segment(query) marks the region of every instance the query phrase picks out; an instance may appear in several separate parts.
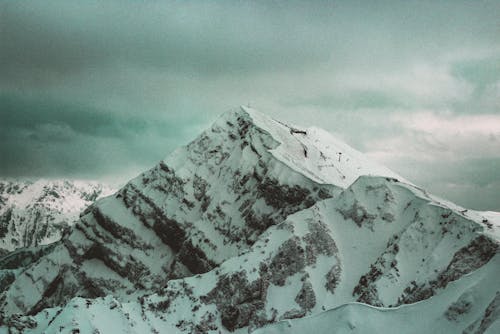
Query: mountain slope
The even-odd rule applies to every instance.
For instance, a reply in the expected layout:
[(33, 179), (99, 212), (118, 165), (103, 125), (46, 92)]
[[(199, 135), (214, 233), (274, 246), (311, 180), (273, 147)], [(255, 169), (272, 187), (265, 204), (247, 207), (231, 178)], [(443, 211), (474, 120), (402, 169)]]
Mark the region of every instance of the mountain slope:
[[(290, 216), (282, 223), (267, 229), (248, 252), (228, 260), (208, 273), (170, 281), (159, 293), (124, 304), (110, 297), (94, 300), (74, 299), (68, 307), (40, 313), (30, 321), (38, 323), (33, 332), (45, 330), (49, 333), (77, 328), (103, 331), (110, 325), (107, 319), (97, 316), (103, 309), (108, 310), (124, 329), (136, 332), (200, 333), (238, 331), (247, 332), (280, 320), (300, 318), (330, 310), (327, 315), (310, 318), (312, 322), (294, 320), (266, 328), (262, 332), (288, 332), (288, 327), (302, 333), (304, 326), (326, 328), (358, 328), (360, 333), (371, 327), (402, 333), (416, 333), (422, 326), (392, 327), (390, 321), (404, 325), (406, 321), (430, 314), (428, 328), (443, 328), (444, 333), (496, 324), (498, 303), (497, 297), (500, 286), (497, 279), (499, 271), (498, 239), (493, 239), (487, 234), (498, 236), (500, 225), (497, 221), (487, 225), (456, 213), (429, 198), (417, 188), (391, 179), (376, 177), (362, 177), (335, 199), (326, 199), (309, 208)], [(411, 307), (383, 308), (379, 309), (351, 303), (357, 301), (385, 307), (411, 303)], [(415, 287), (433, 287), (429, 293), (423, 294)], [(442, 224), (448, 225), (449, 231), (443, 230)], [(429, 243), (420, 243), (430, 236)], [(436, 223), (422, 226), (427, 221)], [(365, 324), (365, 317), (371, 320)]]
[[(316, 313), (312, 316), (284, 320), (266, 325), (253, 333), (301, 333), (312, 331), (319, 333), (458, 333), (497, 333), (500, 326), (500, 293), (492, 294), (490, 287), (495, 284), (499, 273), (500, 263), (497, 255), (490, 264), (450, 284), (448, 289), (430, 299), (417, 303), (394, 308), (381, 308), (358, 303), (350, 303), (325, 311)], [(227, 331), (221, 324), (213, 323), (209, 316), (198, 318), (196, 327), (190, 324), (190, 320), (194, 318), (188, 308), (181, 320), (177, 319), (168, 326), (165, 325), (171, 316), (166, 312), (146, 308), (135, 302), (122, 304), (110, 297), (91, 301), (76, 297), (63, 309), (48, 309), (33, 318), (18, 318), (14, 324), (28, 333), (51, 333), (70, 332), (76, 329), (83, 333), (111, 332), (132, 333), (163, 332), (172, 333), (226, 333)], [(233, 332), (246, 333), (247, 329), (243, 328)]]
[[(499, 224), (495, 214), (468, 211), (428, 194), (387, 169), (369, 161), (356, 151), (320, 130), (298, 128), (274, 121), (248, 108), (226, 114), (190, 144), (176, 151), (155, 167), (130, 182), (114, 195), (100, 200), (85, 212), (70, 234), (32, 260), (0, 262), (0, 280), (3, 271), (4, 283), (0, 298), (1, 321), (8, 328), (34, 332), (106, 332), (110, 329), (140, 333), (149, 332), (190, 333), (251, 332), (269, 324), (271, 330), (282, 330), (283, 323), (272, 324), (284, 319), (295, 319), (327, 312), (334, 317), (360, 319), (365, 314), (386, 322), (375, 307), (390, 307), (396, 318), (403, 309), (418, 315), (421, 309), (415, 305), (443, 299), (438, 306), (456, 309), (453, 298), (470, 288), (461, 283), (483, 271), (482, 299), (473, 302), (473, 316), (458, 314), (460, 327), (473, 318), (479, 321), (477, 328), (496, 323), (487, 319), (484, 326), (479, 314), (487, 311), (497, 319), (495, 295), (500, 285), (494, 278), (498, 266)], [(352, 302), (362, 302), (373, 306), (367, 309)], [(292, 326), (302, 326), (301, 320), (292, 320)]]
[(498, 333), (500, 329), (500, 293), (492, 293), (489, 287), (497, 285), (497, 280), (500, 274), (500, 259), (497, 255), (488, 266), (483, 267), (472, 274), (464, 277), (455, 282), (451, 283), (449, 288), (431, 299), (427, 299), (422, 302), (389, 309), (371, 307), (365, 304), (354, 303), (346, 304), (311, 317), (284, 321), (267, 326), (254, 332), (260, 334), (290, 333), (288, 334), (304, 333), (313, 329), (318, 333), (392, 333), (396, 334), (403, 333), (411, 334), (426, 333)]

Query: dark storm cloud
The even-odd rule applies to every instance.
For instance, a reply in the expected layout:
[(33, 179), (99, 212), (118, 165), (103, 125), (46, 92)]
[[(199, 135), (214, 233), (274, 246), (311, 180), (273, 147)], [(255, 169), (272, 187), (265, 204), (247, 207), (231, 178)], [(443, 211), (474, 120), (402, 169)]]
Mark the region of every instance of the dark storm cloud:
[[(173, 126), (167, 120), (138, 117), (94, 108), (89, 106), (65, 103), (49, 99), (29, 98), (4, 94), (0, 96), (0, 138), (1, 142), (0, 149), (0, 175), (9, 176), (24, 175), (57, 177), (62, 173), (90, 177), (96, 172), (111, 173), (117, 165), (122, 171), (132, 173), (127, 166), (131, 160), (133, 167), (137, 168), (137, 161), (142, 161), (141, 168), (152, 164), (163, 157), (165, 153), (173, 149), (175, 144), (168, 139), (172, 137), (179, 141), (192, 134), (186, 132), (184, 128)], [(149, 150), (157, 152), (153, 155)]]
[(120, 62), (126, 62), (178, 71), (189, 70), (205, 74), (266, 70), (324, 60), (329, 57), (329, 50), (324, 46), (326, 36), (315, 27), (296, 24), (299, 17), (307, 20), (308, 12), (311, 19), (317, 18), (318, 12), (311, 9), (302, 12), (286, 10), (280, 6), (223, 2), (162, 3), (154, 2), (50, 2), (41, 4), (26, 2), (3, 2), (0, 26), (2, 34), (2, 54), (0, 60), (0, 69), (14, 78), (25, 70), (35, 69), (64, 74), (80, 71), (88, 67)]
[[(73, 176), (126, 178), (152, 165), (173, 149), (194, 137), (223, 111), (248, 103), (278, 118), (306, 125), (321, 125), (405, 175), (414, 175), (416, 181), (428, 185), (430, 179), (443, 177), (442, 188), (457, 195), (462, 204), (476, 205), (479, 189), (496, 189), (499, 143), (500, 133), (491, 126), (500, 107), (500, 55), (498, 15), (499, 1), (420, 1), (416, 2), (368, 1), (167, 1), (0, 1), (0, 174), (12, 176)], [(500, 210), (500, 198), (482, 202)], [(443, 171), (432, 168), (432, 162), (441, 163)], [(414, 169), (422, 170), (423, 175), (412, 173)]]
[[(465, 2), (432, 5), (426, 2), (397, 6), (390, 2), (367, 3), (354, 1), (344, 2), (319, 1), (306, 3), (273, 1), (259, 2), (210, 1), (186, 2), (126, 1), (90, 1), (84, 2), (60, 1), (33, 2), (29, 1), (11, 2), (5, 1), (0, 4), (1, 12), (0, 29), (2, 36), (1, 70), (14, 76), (30, 69), (64, 74), (81, 71), (89, 67), (127, 62), (179, 71), (193, 71), (198, 74), (223, 74), (273, 70), (305, 66), (333, 59), (340, 64), (348, 64), (364, 57), (373, 65), (386, 62), (391, 63), (396, 58), (431, 54), (437, 50), (460, 42), (474, 45), (477, 34), (481, 34), (481, 40), (496, 41), (496, 32), (487, 27), (496, 17), (494, 3), (483, 2), (479, 5), (472, 5)], [(388, 58), (388, 47), (395, 48), (394, 57)], [(443, 25), (444, 14), (449, 20)]]
[[(498, 177), (498, 166), (500, 166), (500, 158), (474, 158), (458, 161), (435, 161), (422, 163), (422, 161), (407, 159), (406, 163), (420, 166), (420, 168), (408, 169), (403, 162), (399, 161), (394, 166), (394, 168), (400, 168), (407, 171), (405, 175), (431, 193), (469, 208), (473, 208), (477, 210), (494, 210), (498, 211), (499, 205), (500, 181)], [(431, 170), (437, 170), (446, 171), (443, 173), (422, 173)]]
[(146, 120), (139, 118), (124, 118), (119, 114), (113, 114), (105, 110), (98, 110), (91, 107), (80, 105), (72, 105), (46, 99), (28, 99), (20, 97), (4, 95), (0, 95), (0, 117), (2, 120), (0, 127), (4, 132), (8, 129), (15, 129), (31, 131), (36, 135), (36, 131), (43, 125), (52, 125), (56, 126), (67, 127), (76, 134), (80, 134), (101, 137), (125, 137), (144, 132), (147, 126)]

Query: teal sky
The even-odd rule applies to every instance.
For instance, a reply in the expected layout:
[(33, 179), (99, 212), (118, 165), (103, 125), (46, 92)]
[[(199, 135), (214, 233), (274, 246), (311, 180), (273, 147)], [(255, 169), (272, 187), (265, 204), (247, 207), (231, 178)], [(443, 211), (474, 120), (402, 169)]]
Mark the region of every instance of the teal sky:
[(178, 146), (187, 143), (224, 111), (247, 103), (267, 114), (296, 124), (320, 126), (343, 138), (346, 142), (434, 193), (470, 208), (500, 210), (500, 1), (169, 1), (0, 1), (0, 177), (77, 177), (122, 182), (153, 165)]

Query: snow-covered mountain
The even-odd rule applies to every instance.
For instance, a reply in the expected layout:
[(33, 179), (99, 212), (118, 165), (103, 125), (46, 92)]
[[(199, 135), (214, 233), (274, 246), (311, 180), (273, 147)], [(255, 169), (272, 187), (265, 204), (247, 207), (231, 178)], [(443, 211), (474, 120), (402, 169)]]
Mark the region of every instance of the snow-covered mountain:
[(97, 198), (111, 194), (113, 191), (108, 187), (96, 182), (60, 180), (42, 180), (33, 181), (9, 180), (0, 180), (0, 253), (5, 253), (23, 247), (30, 247), (52, 243), (60, 239), (64, 230), (78, 220), (80, 212), (94, 202)]
[[(213, 126), (188, 145), (176, 151), (152, 169), (138, 176), (115, 194), (100, 200), (86, 210), (70, 233), (59, 242), (27, 256), (20, 251), (0, 260), (0, 307), (2, 328), (29, 333), (100, 333), (117, 332), (140, 333), (301, 333), (313, 329), (319, 333), (376, 332), (420, 333), (422, 328), (433, 329), (427, 332), (490, 332), (500, 327), (500, 268), (499, 263), (500, 215), (463, 209), (429, 194), (384, 167), (370, 161), (361, 154), (322, 130), (314, 128), (303, 129), (273, 120), (251, 109), (243, 108), (224, 114)], [(423, 325), (418, 321), (422, 316), (429, 320)]]

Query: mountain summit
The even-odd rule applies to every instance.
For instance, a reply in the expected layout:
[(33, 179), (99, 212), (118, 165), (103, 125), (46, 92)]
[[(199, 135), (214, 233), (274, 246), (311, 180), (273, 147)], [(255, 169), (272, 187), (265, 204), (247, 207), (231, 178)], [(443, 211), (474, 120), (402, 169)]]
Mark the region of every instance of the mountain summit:
[[(113, 195), (99, 200), (83, 212), (79, 221), (63, 239), (28, 258), (12, 255), (0, 259), (0, 327), (32, 333), (78, 332), (82, 333), (117, 332), (148, 333), (304, 332), (307, 328), (327, 333), (333, 328), (367, 333), (372, 327), (381, 332), (418, 333), (426, 328), (431, 332), (485, 332), (499, 327), (500, 303), (499, 263), (500, 220), (498, 215), (467, 210), (430, 195), (386, 168), (375, 163), (321, 129), (297, 127), (273, 120), (250, 108), (242, 107), (225, 114), (190, 144), (175, 151), (156, 166), (135, 178)], [(428, 318), (424, 325), (414, 320), (424, 315)]]

